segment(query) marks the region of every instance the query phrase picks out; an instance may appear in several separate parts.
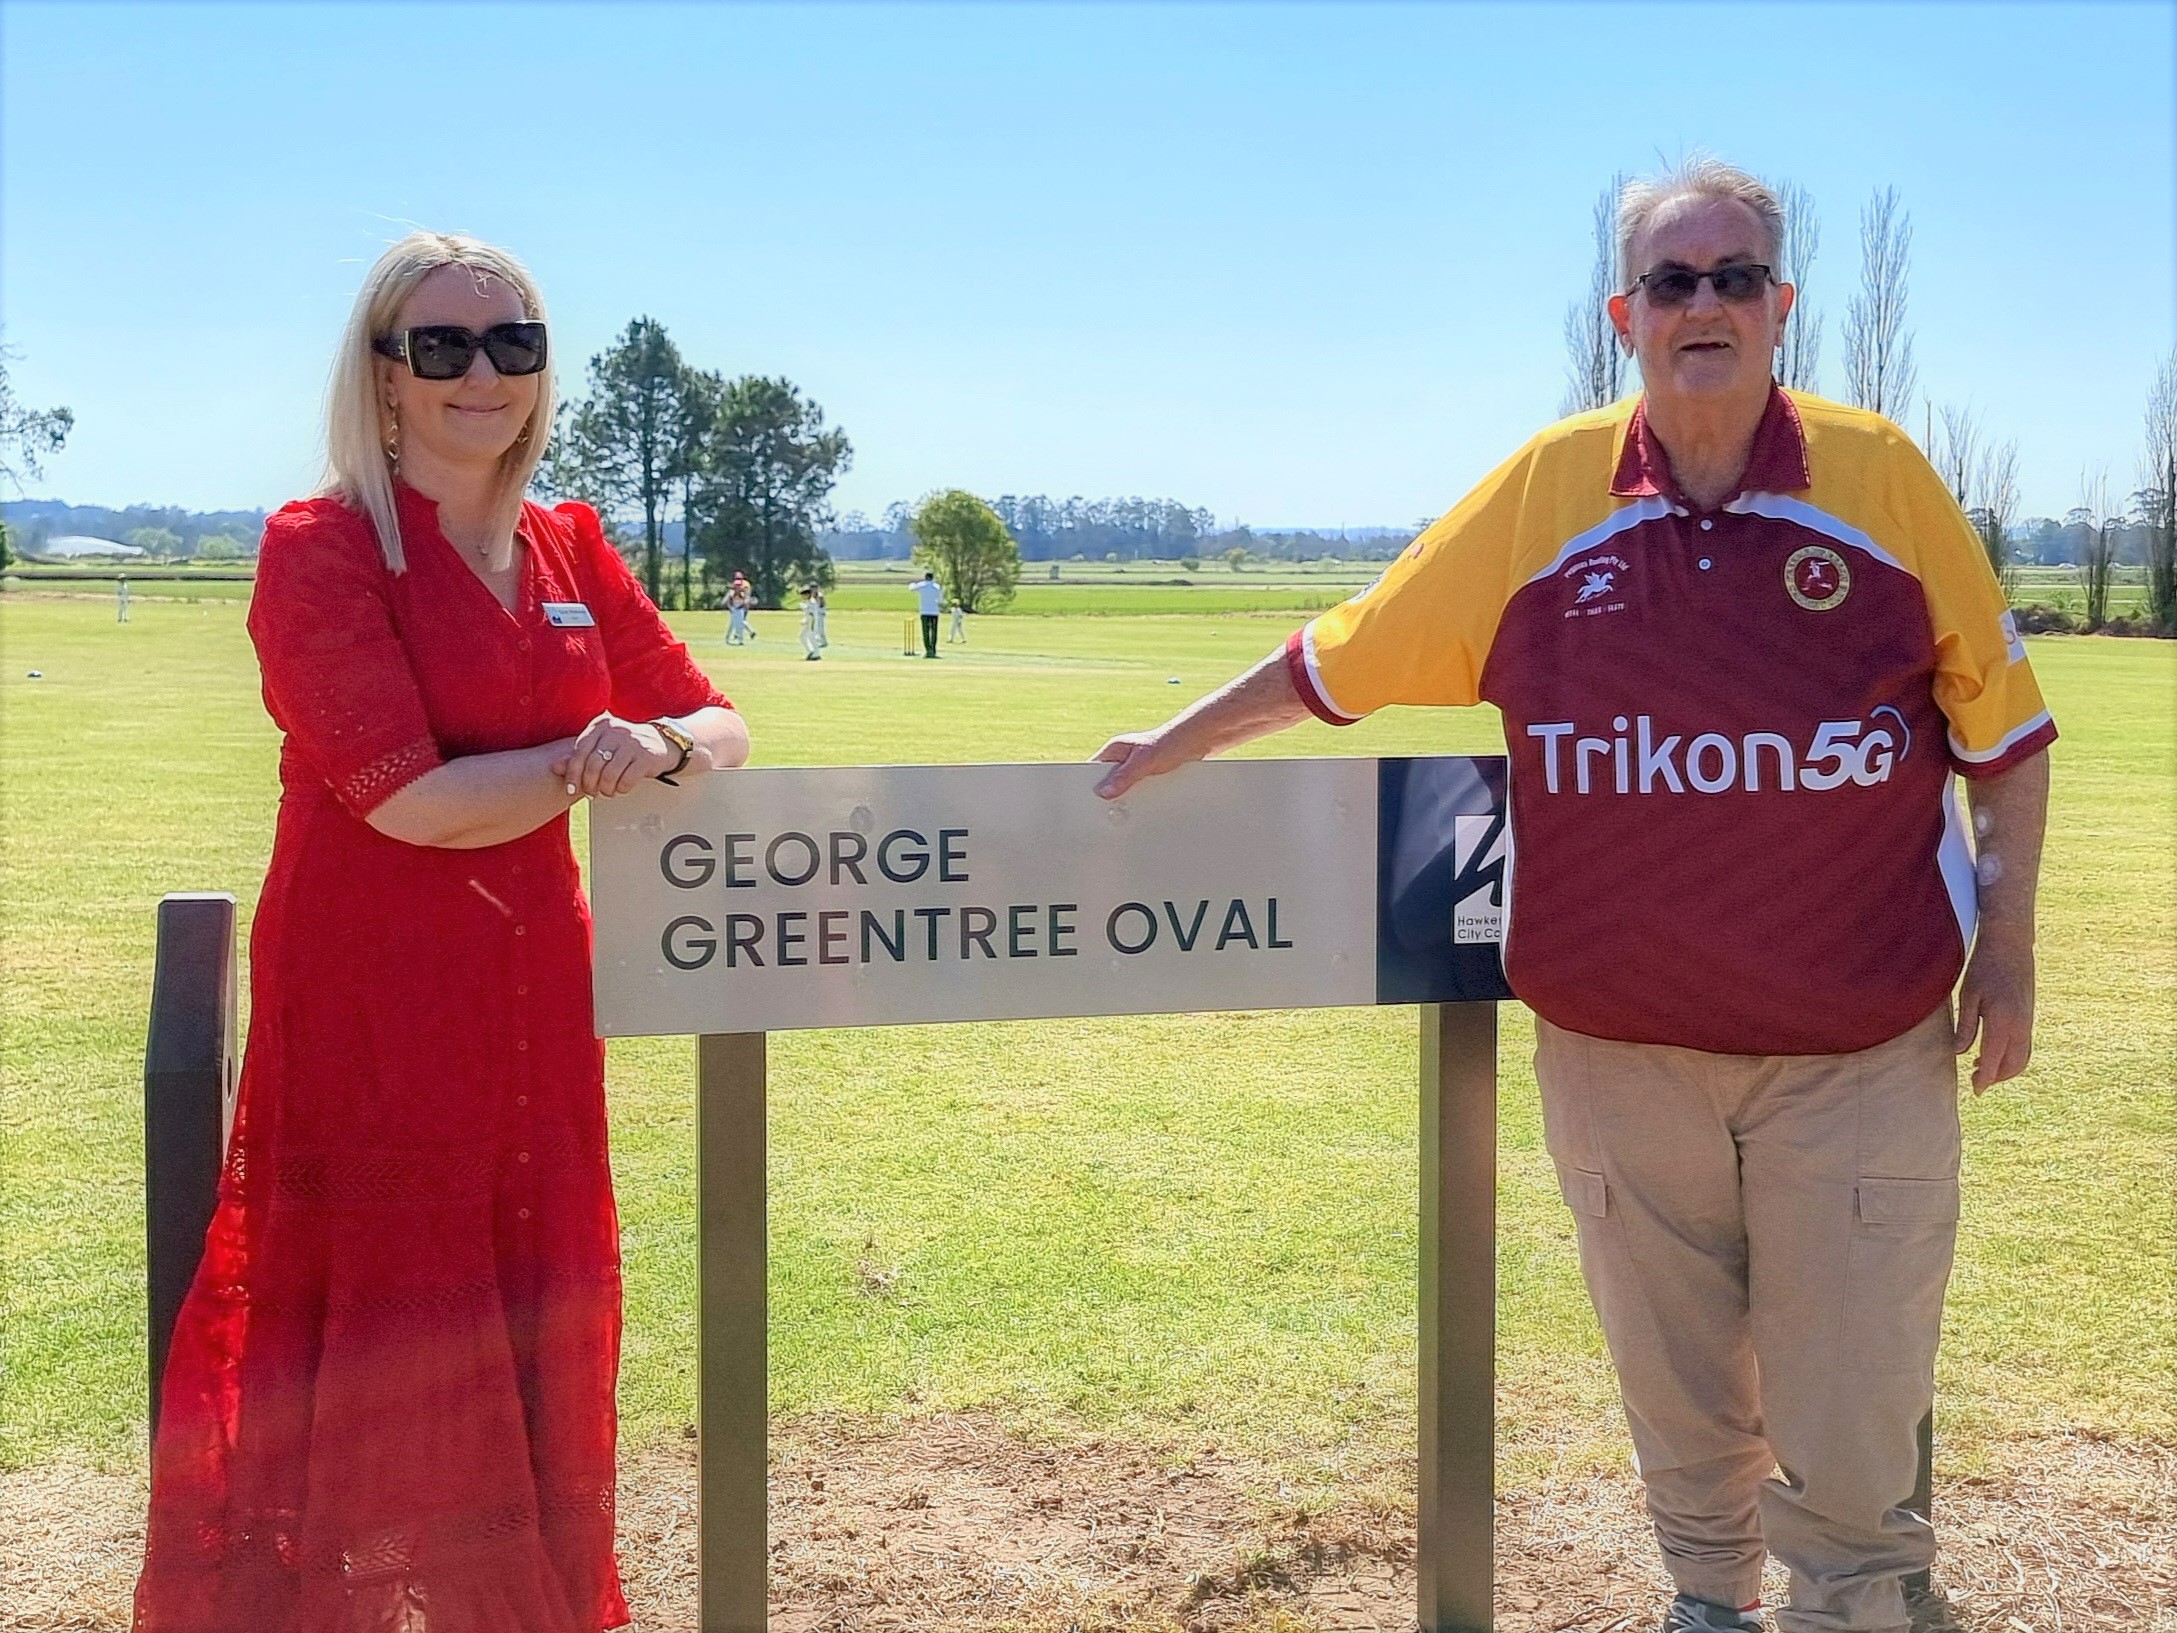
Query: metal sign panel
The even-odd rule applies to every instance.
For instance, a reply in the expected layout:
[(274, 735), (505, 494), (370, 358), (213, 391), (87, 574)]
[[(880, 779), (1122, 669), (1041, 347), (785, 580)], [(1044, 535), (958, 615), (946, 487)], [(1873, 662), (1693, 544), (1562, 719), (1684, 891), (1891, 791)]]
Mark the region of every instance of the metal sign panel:
[(1338, 759), (1218, 761), (1185, 768), (1106, 803), (1091, 792), (1104, 767), (1079, 764), (760, 769), (690, 779), (677, 789), (653, 783), (591, 808), (597, 1030), (601, 1036), (741, 1032), (926, 1022), (1503, 998), (1497, 953), (1506, 896), (1502, 760), (1451, 757), (1389, 761)]

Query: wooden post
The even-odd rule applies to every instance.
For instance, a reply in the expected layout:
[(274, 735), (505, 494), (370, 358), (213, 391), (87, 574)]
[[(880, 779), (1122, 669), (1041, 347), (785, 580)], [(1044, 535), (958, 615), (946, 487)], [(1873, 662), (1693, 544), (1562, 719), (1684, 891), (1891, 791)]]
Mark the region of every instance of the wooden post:
[(767, 1616), (767, 1311), (766, 1034), (706, 1034), (699, 1039), (698, 1171), (699, 1249), (699, 1633), (764, 1633)]
[(1485, 1633), (1493, 1624), (1494, 1366), (1497, 1015), (1493, 1001), (1420, 1006), (1419, 1458), (1416, 1566), (1420, 1633)]
[(144, 1071), (149, 1422), (155, 1439), (163, 1376), (176, 1318), (202, 1257), (232, 1119), (237, 1062), (236, 898), (226, 893), (172, 893), (159, 902), (154, 975)]

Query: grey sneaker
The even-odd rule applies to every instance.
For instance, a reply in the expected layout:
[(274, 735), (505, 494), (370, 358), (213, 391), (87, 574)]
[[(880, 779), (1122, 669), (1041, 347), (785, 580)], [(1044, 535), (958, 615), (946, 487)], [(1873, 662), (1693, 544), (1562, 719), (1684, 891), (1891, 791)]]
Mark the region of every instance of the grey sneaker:
[(1762, 1623), (1755, 1617), (1733, 1608), (1722, 1606), (1681, 1593), (1675, 1597), (1662, 1624), (1661, 1633), (1763, 1633)]
[(1945, 1593), (1928, 1580), (1908, 1578), (1904, 1585), (1904, 1597), (1909, 1619), (1910, 1633), (1967, 1633), (1966, 1626), (1959, 1618)]

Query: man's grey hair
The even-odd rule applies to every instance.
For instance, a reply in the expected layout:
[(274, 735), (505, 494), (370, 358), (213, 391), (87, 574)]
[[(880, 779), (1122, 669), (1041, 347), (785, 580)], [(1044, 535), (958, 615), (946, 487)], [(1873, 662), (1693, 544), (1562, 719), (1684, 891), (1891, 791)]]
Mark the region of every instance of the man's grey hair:
[(1767, 242), (1765, 254), (1779, 278), (1784, 274), (1780, 264), (1785, 228), (1782, 208), (1775, 193), (1757, 177), (1715, 158), (1698, 153), (1684, 159), (1660, 175), (1630, 181), (1620, 193), (1617, 215), (1618, 288), (1624, 289), (1633, 277), (1632, 258), (1636, 240), (1665, 205), (1683, 198), (1735, 200), (1749, 207), (1760, 220)]

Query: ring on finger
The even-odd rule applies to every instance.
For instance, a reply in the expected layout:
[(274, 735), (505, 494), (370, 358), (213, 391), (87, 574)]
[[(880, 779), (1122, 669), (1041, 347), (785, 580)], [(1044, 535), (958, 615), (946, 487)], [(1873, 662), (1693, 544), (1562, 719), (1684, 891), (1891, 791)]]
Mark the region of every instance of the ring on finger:
[(614, 750), (607, 746), (600, 746), (591, 751), (602, 760), (609, 761), (614, 757)]

